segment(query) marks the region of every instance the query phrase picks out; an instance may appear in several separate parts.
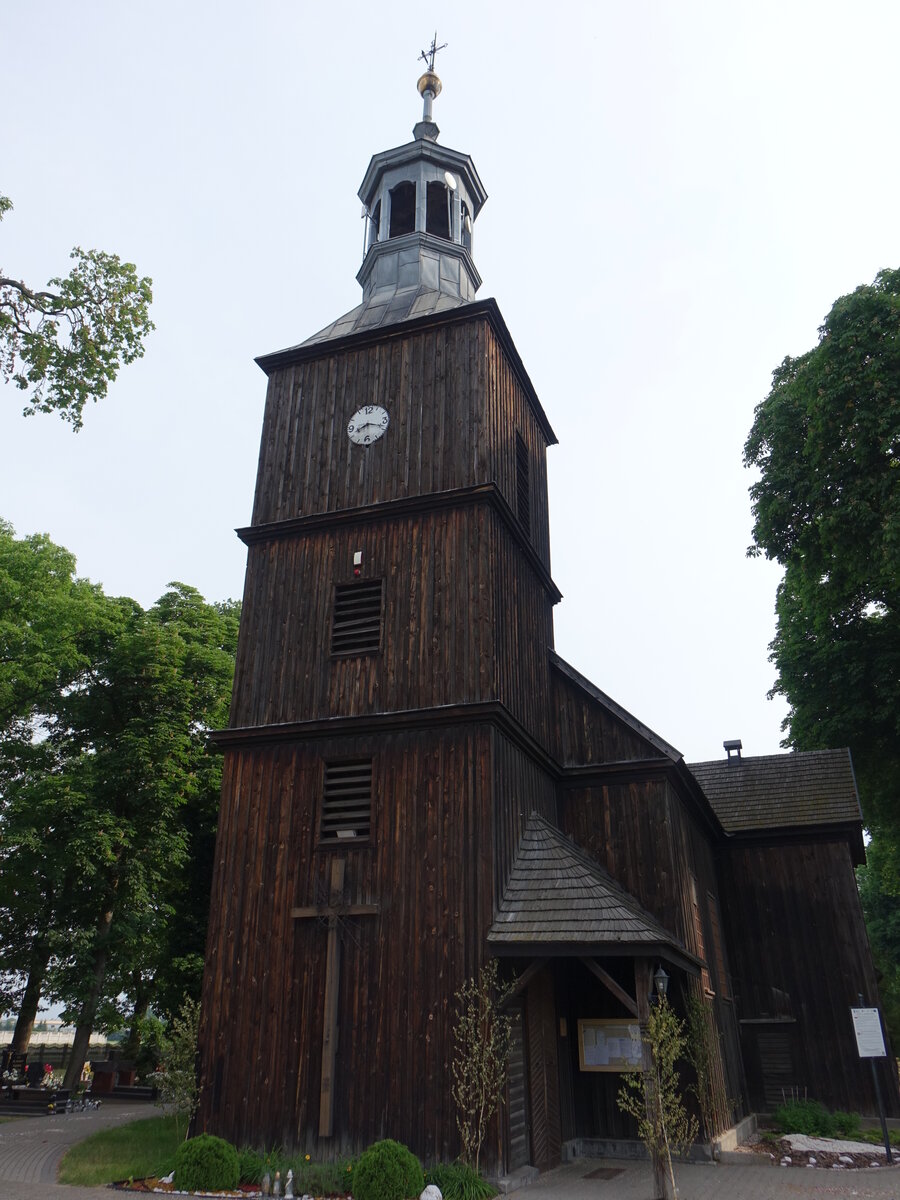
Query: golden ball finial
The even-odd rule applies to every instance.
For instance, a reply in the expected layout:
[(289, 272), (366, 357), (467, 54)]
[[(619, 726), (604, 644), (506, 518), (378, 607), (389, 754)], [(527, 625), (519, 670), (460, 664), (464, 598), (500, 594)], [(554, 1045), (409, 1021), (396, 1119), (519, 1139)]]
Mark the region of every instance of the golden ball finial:
[(430, 91), (433, 97), (437, 97), (440, 93), (442, 89), (441, 79), (431, 70), (427, 70), (419, 79), (417, 83), (417, 88), (421, 96), (425, 96), (426, 91)]

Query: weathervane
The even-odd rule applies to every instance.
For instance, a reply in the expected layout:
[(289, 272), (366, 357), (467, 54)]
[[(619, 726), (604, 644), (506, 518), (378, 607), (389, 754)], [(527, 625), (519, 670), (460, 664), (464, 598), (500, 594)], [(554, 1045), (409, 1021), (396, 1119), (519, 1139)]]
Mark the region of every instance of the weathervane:
[(425, 62), (427, 68), (430, 72), (434, 72), (434, 62), (436, 54), (441, 50), (447, 47), (447, 42), (437, 47), (436, 42), (436, 30), (429, 50), (420, 52), (419, 59)]

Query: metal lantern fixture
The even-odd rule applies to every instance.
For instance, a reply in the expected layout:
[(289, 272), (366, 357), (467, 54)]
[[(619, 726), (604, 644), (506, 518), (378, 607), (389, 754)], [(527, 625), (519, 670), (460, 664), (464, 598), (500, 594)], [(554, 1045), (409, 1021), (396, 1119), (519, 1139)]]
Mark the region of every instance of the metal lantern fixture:
[(664, 970), (660, 963), (653, 977), (653, 981), (656, 993), (660, 998), (664, 998), (667, 994), (669, 980), (669, 976)]

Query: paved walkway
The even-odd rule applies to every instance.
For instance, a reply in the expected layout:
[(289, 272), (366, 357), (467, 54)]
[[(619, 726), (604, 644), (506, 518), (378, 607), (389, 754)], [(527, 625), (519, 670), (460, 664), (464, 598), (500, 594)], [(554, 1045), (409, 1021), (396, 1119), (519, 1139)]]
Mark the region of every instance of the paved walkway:
[(116, 1101), (105, 1101), (99, 1110), (56, 1115), (15, 1118), (0, 1124), (0, 1200), (34, 1200), (38, 1197), (52, 1197), (56, 1200), (111, 1200), (111, 1193), (103, 1188), (76, 1188), (55, 1184), (59, 1163), (68, 1148), (101, 1130), (140, 1119), (159, 1115), (160, 1110), (153, 1104)]
[[(779, 1167), (752, 1160), (750, 1165), (723, 1164), (676, 1165), (675, 1174), (680, 1200), (808, 1200), (842, 1200), (853, 1196), (863, 1200), (900, 1200), (900, 1167), (861, 1171)], [(653, 1193), (650, 1163), (580, 1159), (546, 1173), (526, 1188), (513, 1194), (514, 1200), (649, 1200)], [(610, 1179), (590, 1178), (600, 1167), (623, 1172)]]
[[(0, 1200), (111, 1200), (115, 1194), (104, 1188), (75, 1188), (55, 1183), (57, 1168), (67, 1148), (103, 1128), (157, 1115), (159, 1110), (149, 1104), (107, 1101), (100, 1111), (48, 1117), (19, 1118), (0, 1125)], [(863, 1171), (797, 1168), (782, 1168), (752, 1159), (749, 1165), (677, 1165), (676, 1174), (680, 1200), (841, 1200), (857, 1196), (861, 1200), (900, 1200), (900, 1166)], [(652, 1193), (649, 1163), (581, 1159), (546, 1173), (529, 1186), (514, 1194), (514, 1200), (650, 1200)], [(602, 1178), (596, 1174), (600, 1168), (617, 1172), (613, 1178)]]

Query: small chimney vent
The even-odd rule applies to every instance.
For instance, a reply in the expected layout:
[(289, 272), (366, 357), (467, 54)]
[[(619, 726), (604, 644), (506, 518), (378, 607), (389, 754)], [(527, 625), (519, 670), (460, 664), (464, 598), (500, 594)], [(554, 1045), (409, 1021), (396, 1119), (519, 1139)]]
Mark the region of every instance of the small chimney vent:
[(741, 761), (742, 742), (741, 739), (734, 739), (723, 741), (723, 747), (726, 751), (728, 760)]

